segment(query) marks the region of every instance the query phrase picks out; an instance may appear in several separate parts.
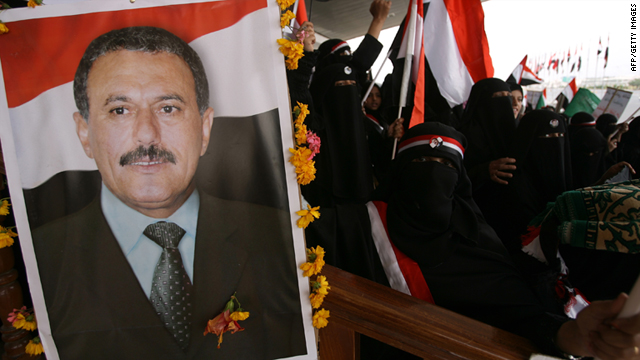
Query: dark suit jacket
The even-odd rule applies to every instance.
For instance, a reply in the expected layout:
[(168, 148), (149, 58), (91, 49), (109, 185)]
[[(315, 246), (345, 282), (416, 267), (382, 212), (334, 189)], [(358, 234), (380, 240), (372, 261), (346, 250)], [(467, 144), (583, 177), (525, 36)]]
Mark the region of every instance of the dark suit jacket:
[[(101, 210), (100, 196), (83, 210), (37, 229), (33, 236), (38, 265), (53, 336), (61, 358), (68, 359), (271, 359), (306, 354), (293, 248), (288, 213), (271, 208), (210, 197), (201, 192), (194, 265), (194, 307), (190, 345), (186, 351), (181, 350), (160, 321), (111, 231)], [(203, 336), (207, 321), (220, 313), (235, 291), (245, 310), (250, 312), (250, 317), (240, 323), (246, 330), (233, 334), (225, 333), (221, 349), (216, 349), (217, 337), (211, 334)]]

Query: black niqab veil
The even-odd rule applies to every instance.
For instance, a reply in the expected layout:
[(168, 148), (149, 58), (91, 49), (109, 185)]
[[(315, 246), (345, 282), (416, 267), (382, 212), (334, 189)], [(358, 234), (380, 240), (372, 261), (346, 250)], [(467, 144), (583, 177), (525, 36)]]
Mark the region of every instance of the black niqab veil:
[[(413, 127), (405, 135), (399, 146), (399, 152), (393, 166), (387, 218), (390, 235), (397, 247), (424, 266), (429, 267), (436, 266), (448, 259), (462, 237), (475, 243), (478, 238), (478, 222), (476, 214), (480, 212), (471, 197), (471, 184), (462, 165), (462, 155), (445, 144), (433, 147), (423, 139), (437, 135), (445, 141), (452, 138), (463, 150), (467, 139), (451, 127), (438, 123), (425, 123)], [(455, 163), (456, 169), (435, 161), (419, 161), (422, 156), (441, 157)], [(416, 139), (421, 139), (422, 145), (412, 146), (406, 144), (416, 144)]]
[[(463, 114), (462, 120), (458, 130), (466, 136), (469, 146), (467, 155), (464, 161), (466, 167), (470, 171), (478, 165), (492, 161), (506, 156), (516, 128), (512, 105), (512, 100), (510, 96), (492, 97), (495, 92), (511, 91), (509, 84), (499, 79), (493, 78), (488, 78), (477, 82), (473, 86)], [(475, 186), (475, 178), (471, 176)]]
[(351, 68), (342, 64), (333, 64), (328, 66), (315, 76), (310, 89), (318, 116), (321, 120), (321, 128), (317, 129), (322, 140), (322, 147), (320, 152), (315, 158), (317, 171), (315, 180), (303, 188), (305, 197), (311, 204), (323, 206), (331, 206), (337, 203), (363, 203), (367, 201), (373, 189), (373, 178), (370, 157), (366, 138), (359, 93), (355, 85), (336, 86), (337, 81), (355, 81), (355, 74)]
[(605, 158), (607, 147), (607, 141), (600, 131), (592, 127), (586, 127), (575, 132), (570, 144), (573, 180), (573, 188), (581, 188), (593, 185), (605, 173)]
[(629, 131), (623, 134), (621, 138), (621, 142), (623, 155), (623, 160), (629, 163), (636, 171), (636, 174), (632, 177), (636, 178), (640, 177), (640, 154), (640, 117), (636, 117), (629, 123)]
[[(566, 138), (566, 125), (561, 115), (547, 110), (533, 110), (523, 117), (517, 130), (510, 156), (516, 159), (517, 168), (509, 182), (508, 189), (500, 200), (496, 202), (495, 206), (503, 211), (502, 222), (492, 225), (509, 251), (520, 251), (521, 246), (520, 237), (526, 230), (528, 223), (536, 216), (545, 209), (547, 203), (555, 200), (557, 196), (566, 191), (572, 189), (572, 176), (569, 143)], [(549, 136), (558, 133), (564, 136)]]
[(607, 113), (600, 115), (596, 121), (596, 129), (601, 132), (606, 140), (616, 129), (616, 125), (618, 120), (616, 116), (611, 114)]
[(593, 127), (596, 125), (596, 121), (594, 117), (590, 114), (585, 112), (578, 112), (572, 116), (570, 120), (570, 124), (567, 131), (569, 140), (573, 142), (573, 135), (580, 129), (587, 127)]

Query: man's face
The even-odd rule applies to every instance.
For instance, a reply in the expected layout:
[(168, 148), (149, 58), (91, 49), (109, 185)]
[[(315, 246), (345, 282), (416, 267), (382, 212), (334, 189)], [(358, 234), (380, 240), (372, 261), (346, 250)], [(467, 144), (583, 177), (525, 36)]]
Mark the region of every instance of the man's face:
[(104, 182), (108, 189), (128, 206), (148, 216), (159, 218), (168, 217), (183, 204), (195, 188), (194, 176), (199, 158), (206, 151), (213, 119), (213, 109), (209, 108), (201, 117), (197, 106), (194, 79), (188, 66), (178, 55), (162, 52), (153, 54), (137, 51), (119, 50), (100, 57), (95, 61), (89, 73), (87, 88), (89, 103), (89, 121), (85, 121), (79, 113), (74, 114), (78, 136), (87, 155), (95, 160)]

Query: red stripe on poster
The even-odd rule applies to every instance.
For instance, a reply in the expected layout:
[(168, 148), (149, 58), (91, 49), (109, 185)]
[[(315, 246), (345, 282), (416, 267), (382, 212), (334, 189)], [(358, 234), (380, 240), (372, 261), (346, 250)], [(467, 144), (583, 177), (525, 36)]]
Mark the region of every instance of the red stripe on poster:
[(18, 21), (10, 23), (11, 32), (0, 37), (0, 54), (9, 108), (19, 106), (33, 99), (45, 91), (72, 81), (77, 67), (84, 52), (91, 41), (100, 35), (112, 30), (132, 26), (152, 26), (161, 27), (190, 42), (206, 34), (227, 28), (241, 20), (245, 16), (268, 5), (265, 0), (228, 0), (220, 1), (106, 12)]

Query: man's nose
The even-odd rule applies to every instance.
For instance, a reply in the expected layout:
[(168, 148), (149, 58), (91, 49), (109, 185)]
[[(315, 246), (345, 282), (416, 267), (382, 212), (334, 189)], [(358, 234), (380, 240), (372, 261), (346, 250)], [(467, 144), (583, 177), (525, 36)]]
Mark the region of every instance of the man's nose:
[(138, 113), (134, 127), (134, 140), (140, 145), (148, 145), (160, 143), (160, 126), (157, 118), (151, 109), (141, 109)]

